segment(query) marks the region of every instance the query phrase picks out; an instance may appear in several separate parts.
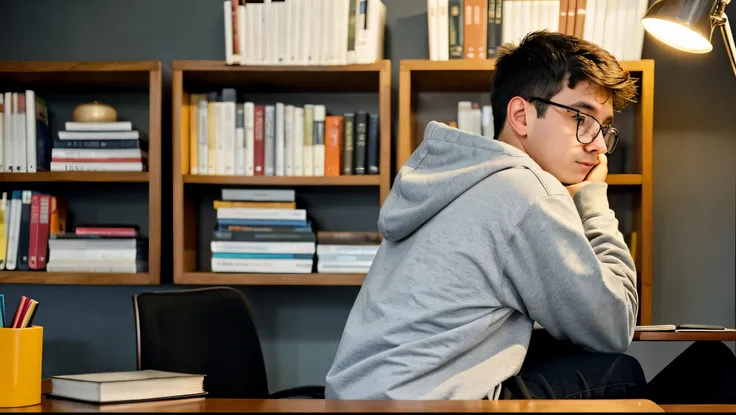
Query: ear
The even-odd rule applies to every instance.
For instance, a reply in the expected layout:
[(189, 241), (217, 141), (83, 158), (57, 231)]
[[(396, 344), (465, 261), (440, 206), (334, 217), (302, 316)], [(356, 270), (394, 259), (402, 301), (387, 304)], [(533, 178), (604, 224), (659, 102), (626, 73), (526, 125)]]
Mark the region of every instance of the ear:
[(513, 129), (518, 136), (525, 137), (527, 134), (527, 116), (529, 115), (527, 110), (528, 106), (526, 101), (518, 96), (511, 99), (507, 107), (507, 121), (512, 129)]

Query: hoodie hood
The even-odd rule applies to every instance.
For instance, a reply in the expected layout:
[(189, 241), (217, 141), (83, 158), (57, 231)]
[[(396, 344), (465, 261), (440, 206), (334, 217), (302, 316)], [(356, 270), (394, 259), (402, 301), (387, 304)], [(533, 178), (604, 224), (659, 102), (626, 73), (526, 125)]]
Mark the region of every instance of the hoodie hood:
[(408, 236), (459, 196), (484, 179), (500, 171), (512, 168), (528, 168), (539, 169), (538, 165), (524, 152), (508, 144), (489, 138), (465, 132), (432, 120), (427, 126), (422, 142), (398, 173), (389, 194), (380, 211), (378, 225), (379, 230), (384, 238), (390, 241), (398, 241)]

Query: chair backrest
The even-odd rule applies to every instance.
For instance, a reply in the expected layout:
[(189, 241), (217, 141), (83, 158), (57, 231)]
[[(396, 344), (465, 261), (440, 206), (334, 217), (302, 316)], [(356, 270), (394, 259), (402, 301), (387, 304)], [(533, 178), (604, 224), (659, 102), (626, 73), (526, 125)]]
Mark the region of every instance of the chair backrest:
[(189, 373), (205, 374), (204, 388), (212, 398), (267, 398), (269, 393), (261, 347), (249, 306), (242, 292), (228, 287), (213, 287), (185, 290), (140, 293), (133, 297), (137, 339), (138, 370), (150, 369)]

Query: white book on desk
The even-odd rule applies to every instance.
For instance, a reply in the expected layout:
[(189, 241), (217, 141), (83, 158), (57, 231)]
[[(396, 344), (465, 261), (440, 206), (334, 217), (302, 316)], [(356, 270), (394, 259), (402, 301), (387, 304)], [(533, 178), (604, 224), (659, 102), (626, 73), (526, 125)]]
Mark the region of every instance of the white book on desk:
[(149, 370), (138, 371), (95, 373), (51, 377), (52, 385), (51, 396), (97, 403), (126, 402), (180, 397), (197, 396), (205, 394), (203, 387), (204, 375), (198, 374), (189, 374)]

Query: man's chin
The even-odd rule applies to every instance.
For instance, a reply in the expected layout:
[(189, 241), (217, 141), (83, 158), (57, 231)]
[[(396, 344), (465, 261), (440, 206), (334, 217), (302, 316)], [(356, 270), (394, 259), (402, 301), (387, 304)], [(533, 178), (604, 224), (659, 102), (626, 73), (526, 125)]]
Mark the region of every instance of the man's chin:
[(567, 186), (579, 183), (585, 180), (585, 176), (581, 175), (569, 175), (564, 177), (560, 177), (556, 176), (556, 178), (560, 181), (563, 186)]

